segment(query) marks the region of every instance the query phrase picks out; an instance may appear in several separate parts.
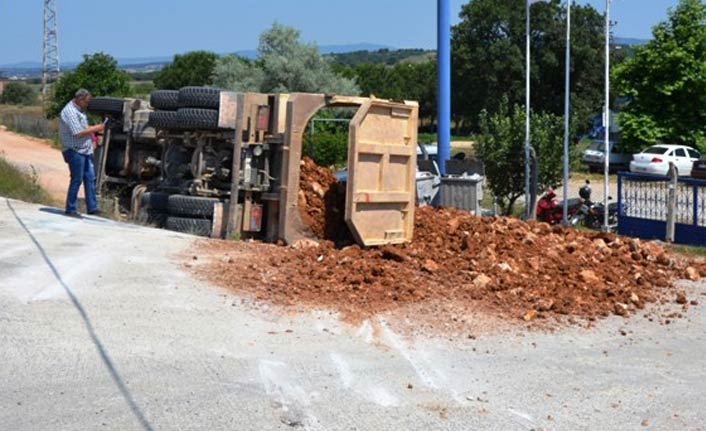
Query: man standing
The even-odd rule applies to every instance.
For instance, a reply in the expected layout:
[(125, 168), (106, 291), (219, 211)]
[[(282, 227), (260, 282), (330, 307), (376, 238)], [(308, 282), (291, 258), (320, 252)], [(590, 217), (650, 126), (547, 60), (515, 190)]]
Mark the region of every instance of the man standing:
[(77, 209), (77, 196), (81, 183), (83, 183), (87, 210), (88, 214), (98, 214), (95, 186), (95, 175), (92, 157), (93, 150), (91, 136), (95, 133), (103, 131), (105, 124), (100, 124), (89, 127), (85, 111), (92, 98), (90, 92), (85, 89), (80, 89), (75, 93), (75, 97), (64, 107), (60, 114), (59, 129), (60, 138), (63, 145), (62, 155), (70, 170), (70, 183), (67, 194), (65, 214), (74, 217), (79, 216)]

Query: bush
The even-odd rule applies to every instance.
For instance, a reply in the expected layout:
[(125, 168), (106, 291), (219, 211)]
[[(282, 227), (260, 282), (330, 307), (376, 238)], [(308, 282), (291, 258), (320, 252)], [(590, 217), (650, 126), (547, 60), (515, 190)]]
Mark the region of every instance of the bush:
[(37, 103), (37, 92), (29, 85), (23, 82), (9, 82), (5, 87), (3, 92), (0, 95), (0, 103), (14, 105), (32, 105)]
[[(484, 111), (481, 115), (480, 120), (482, 135), (476, 148), (476, 155), (484, 161), (486, 173), (490, 188), (498, 199), (504, 214), (508, 215), (513, 214), (514, 202), (524, 195), (525, 179), (525, 157), (524, 152), (525, 112), (523, 107), (517, 105), (509, 109), (507, 99), (503, 99), (498, 113), (491, 115)], [(532, 113), (531, 119), (532, 135), (532, 145), (536, 151), (538, 162), (538, 190), (556, 186), (561, 181), (563, 150), (563, 122), (561, 117), (546, 113)]]
[(58, 141), (58, 122), (55, 120), (48, 120), (44, 115), (40, 106), (2, 106), (0, 110), (0, 124), (6, 126), (9, 130), (39, 138), (55, 140)]
[(313, 138), (307, 134), (304, 142), (305, 148), (305, 154), (312, 158), (319, 166), (341, 166), (346, 164), (348, 148), (348, 131), (345, 129), (332, 131), (329, 130), (319, 131), (314, 134)]
[(206, 86), (212, 84), (212, 75), (218, 58), (217, 54), (206, 51), (194, 51), (181, 55), (175, 55), (173, 62), (160, 70), (154, 78), (154, 86), (159, 89), (169, 89), (176, 90), (182, 87), (189, 86)]
[(127, 72), (118, 69), (117, 62), (112, 56), (102, 53), (98, 53), (91, 55), (84, 55), (84, 61), (73, 70), (62, 75), (54, 85), (52, 100), (47, 110), (47, 118), (53, 118), (57, 117), (66, 104), (73, 98), (76, 91), (81, 88), (87, 89), (95, 96), (106, 96), (125, 97), (131, 95), (130, 76)]
[(131, 91), (134, 96), (139, 96), (148, 97), (149, 95), (155, 88), (154, 84), (151, 82), (146, 82), (133, 82)]

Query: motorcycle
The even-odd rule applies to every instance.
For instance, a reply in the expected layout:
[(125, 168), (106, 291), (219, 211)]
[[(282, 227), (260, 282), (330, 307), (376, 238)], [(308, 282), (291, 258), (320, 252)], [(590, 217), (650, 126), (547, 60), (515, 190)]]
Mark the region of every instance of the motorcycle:
[[(571, 226), (578, 226), (580, 223), (590, 229), (600, 230), (604, 224), (605, 206), (603, 202), (592, 202), (591, 197), (592, 191), (590, 185), (590, 181), (586, 179), (586, 184), (579, 190), (579, 194), (583, 202), (580, 207), (569, 220)], [(611, 232), (617, 229), (619, 208), (617, 202), (611, 202), (608, 206), (608, 227)]]
[[(553, 225), (561, 223), (563, 218), (563, 205), (559, 204), (553, 189), (548, 189), (545, 193), (543, 197), (538, 200), (536, 211), (536, 216), (538, 221), (545, 222)], [(567, 215), (570, 220), (580, 209), (583, 204), (583, 200), (579, 198), (568, 199), (568, 211)]]

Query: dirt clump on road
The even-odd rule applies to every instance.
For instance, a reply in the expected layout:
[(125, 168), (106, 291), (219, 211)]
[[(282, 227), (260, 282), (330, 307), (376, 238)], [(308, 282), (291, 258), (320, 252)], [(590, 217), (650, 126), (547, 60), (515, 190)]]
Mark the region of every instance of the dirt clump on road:
[(198, 246), (217, 257), (197, 270), (201, 275), (219, 284), (276, 304), (330, 308), (355, 321), (404, 307), (414, 307), (419, 316), (441, 319), (439, 304), (453, 304), (455, 309), (480, 310), (502, 317), (527, 321), (571, 321), (576, 318), (592, 320), (613, 315), (628, 316), (658, 301), (683, 303), (688, 299), (672, 287), (675, 280), (706, 277), (706, 266), (702, 263), (674, 257), (657, 244), (603, 233), (584, 231), (502, 217), (476, 217), (461, 211), (423, 207), (416, 210), (414, 242), (408, 244), (367, 249), (354, 245), (338, 248), (330, 241), (312, 242), (285, 247), (253, 243), (205, 242)]

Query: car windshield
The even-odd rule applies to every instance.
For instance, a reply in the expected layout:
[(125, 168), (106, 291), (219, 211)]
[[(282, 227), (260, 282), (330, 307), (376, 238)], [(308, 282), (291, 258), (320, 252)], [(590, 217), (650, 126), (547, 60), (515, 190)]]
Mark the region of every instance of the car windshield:
[(653, 146), (643, 151), (644, 154), (657, 154), (661, 155), (667, 152), (668, 148), (663, 147), (659, 146)]
[(590, 150), (594, 151), (603, 152), (604, 150), (605, 143), (601, 141), (593, 141), (588, 148)]

